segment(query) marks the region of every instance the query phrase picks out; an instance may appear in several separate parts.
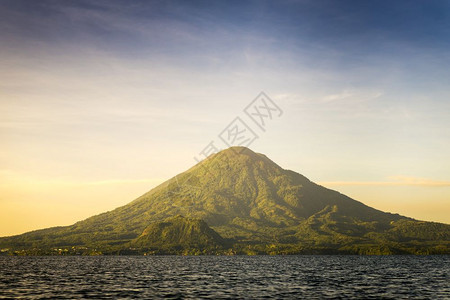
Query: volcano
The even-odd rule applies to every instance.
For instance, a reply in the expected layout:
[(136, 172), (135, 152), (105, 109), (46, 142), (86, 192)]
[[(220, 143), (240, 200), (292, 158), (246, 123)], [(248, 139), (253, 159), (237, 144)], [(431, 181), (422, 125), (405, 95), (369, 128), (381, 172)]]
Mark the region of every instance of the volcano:
[(41, 254), (309, 254), (450, 254), (450, 225), (440, 223), (420, 221), (410, 218), (377, 210), (342, 194), (314, 183), (299, 173), (282, 168), (265, 156), (244, 147), (231, 147), (207, 158), (193, 167), (158, 186), (126, 205), (76, 223), (70, 226), (57, 227), (34, 231), (15, 236), (0, 238), (0, 246), (4, 254), (26, 255)]

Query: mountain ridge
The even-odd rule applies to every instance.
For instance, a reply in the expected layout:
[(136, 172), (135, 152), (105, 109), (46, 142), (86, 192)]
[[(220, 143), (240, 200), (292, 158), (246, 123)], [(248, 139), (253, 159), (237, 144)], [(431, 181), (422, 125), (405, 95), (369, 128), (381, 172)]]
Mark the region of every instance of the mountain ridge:
[[(201, 220), (224, 240), (232, 241), (227, 251), (239, 250), (244, 253), (294, 253), (317, 252), (375, 254), (410, 253), (449, 253), (450, 225), (438, 223), (419, 221), (406, 217), (377, 210), (338, 192), (318, 185), (299, 173), (282, 168), (266, 156), (244, 147), (231, 147), (210, 156), (201, 162), (154, 188), (126, 205), (86, 219), (69, 226), (45, 229), (0, 239), (0, 247), (30, 253), (29, 249), (45, 249), (53, 247), (82, 247), (102, 249), (101, 253), (118, 253), (126, 247), (131, 248), (130, 243), (141, 236), (147, 227), (179, 215), (186, 218), (186, 225), (177, 225), (170, 230), (180, 230), (195, 220)], [(210, 231), (198, 223), (202, 235)], [(266, 245), (275, 245), (275, 249), (268, 249)], [(157, 244), (154, 238), (149, 244)], [(196, 248), (211, 248), (204, 245)]]

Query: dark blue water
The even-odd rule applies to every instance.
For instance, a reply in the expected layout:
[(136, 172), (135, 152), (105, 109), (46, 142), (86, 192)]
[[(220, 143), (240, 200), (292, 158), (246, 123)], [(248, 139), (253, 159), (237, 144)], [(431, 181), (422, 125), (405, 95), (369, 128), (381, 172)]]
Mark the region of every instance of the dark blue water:
[(252, 256), (200, 256), (195, 257), (165, 256), (148, 257), (126, 256), (73, 257), (0, 257), (0, 298), (53, 299), (81, 299), (85, 298), (106, 299), (131, 298), (292, 298), (395, 298), (450, 299), (450, 256)]

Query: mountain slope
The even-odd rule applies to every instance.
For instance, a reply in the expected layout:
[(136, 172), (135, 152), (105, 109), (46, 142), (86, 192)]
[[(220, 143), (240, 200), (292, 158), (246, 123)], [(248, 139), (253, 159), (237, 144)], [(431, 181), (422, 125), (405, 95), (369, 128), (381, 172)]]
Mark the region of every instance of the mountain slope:
[(47, 229), (28, 233), (18, 236), (0, 239), (0, 246), (17, 249), (55, 247), (85, 246), (106, 249), (106, 252), (127, 246), (129, 242), (140, 237), (148, 225), (179, 215), (190, 218), (203, 220), (224, 238), (233, 240), (236, 245), (272, 244), (285, 245), (294, 252), (303, 249), (330, 249), (360, 253), (368, 253), (383, 244), (383, 252), (404, 252), (408, 253), (437, 252), (449, 252), (450, 225), (428, 222), (419, 222), (412, 219), (376, 210), (337, 192), (317, 185), (298, 173), (283, 169), (265, 156), (242, 147), (233, 147), (213, 155), (186, 171), (178, 175), (124, 206), (79, 222), (71, 226)]

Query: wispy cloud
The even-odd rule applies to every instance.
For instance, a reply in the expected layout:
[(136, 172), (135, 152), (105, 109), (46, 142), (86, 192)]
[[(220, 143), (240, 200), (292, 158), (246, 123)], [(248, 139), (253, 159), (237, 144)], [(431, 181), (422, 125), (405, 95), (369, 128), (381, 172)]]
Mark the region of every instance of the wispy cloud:
[(144, 179), (121, 179), (103, 180), (99, 181), (83, 182), (75, 182), (71, 184), (78, 185), (105, 185), (122, 184), (126, 184), (145, 183), (158, 184), (164, 181), (164, 179), (158, 178), (148, 178)]
[(421, 178), (402, 176), (391, 176), (385, 181), (324, 181), (319, 183), (322, 185), (331, 187), (336, 186), (409, 186), (432, 187), (450, 187), (450, 181), (435, 180), (431, 179)]
[(104, 186), (113, 185), (132, 184), (147, 183), (151, 185), (156, 185), (168, 179), (166, 178), (120, 178), (100, 180), (79, 180), (63, 179), (53, 178), (43, 179), (25, 175), (11, 170), (4, 169), (0, 171), (0, 179), (1, 177), (0, 187), (10, 186), (34, 186), (47, 187), (51, 186), (68, 187), (93, 186), (97, 186), (101, 185)]
[(335, 101), (339, 100), (346, 99), (353, 96), (354, 94), (354, 92), (347, 90), (345, 90), (340, 93), (328, 95), (323, 98), (323, 102), (328, 102)]
[(363, 91), (351, 89), (345, 89), (340, 92), (334, 94), (330, 94), (325, 96), (320, 100), (325, 103), (335, 102), (360, 102), (373, 100), (378, 98), (384, 94), (380, 91)]

